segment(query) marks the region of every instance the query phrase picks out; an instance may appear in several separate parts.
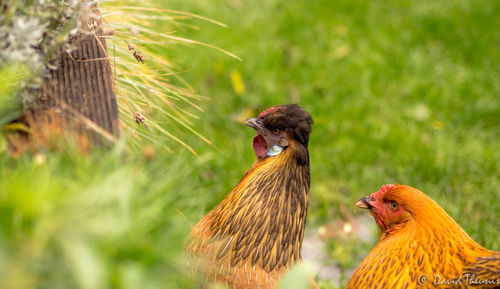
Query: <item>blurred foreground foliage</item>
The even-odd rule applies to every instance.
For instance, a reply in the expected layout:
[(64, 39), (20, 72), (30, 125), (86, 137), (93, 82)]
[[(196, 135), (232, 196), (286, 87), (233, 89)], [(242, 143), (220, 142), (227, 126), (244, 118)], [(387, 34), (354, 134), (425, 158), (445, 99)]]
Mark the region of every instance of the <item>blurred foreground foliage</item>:
[(119, 147), (110, 152), (96, 151), (86, 157), (71, 149), (59, 153), (51, 152), (24, 155), (19, 159), (12, 159), (4, 154), (0, 155), (0, 262), (0, 288), (79, 288), (86, 289), (109, 288), (181, 288), (196, 288), (182, 272), (182, 266), (179, 259), (184, 240), (191, 226), (185, 216), (192, 216), (207, 194), (194, 171), (205, 164), (209, 157), (175, 156), (159, 151), (152, 160), (140, 155), (125, 154)]

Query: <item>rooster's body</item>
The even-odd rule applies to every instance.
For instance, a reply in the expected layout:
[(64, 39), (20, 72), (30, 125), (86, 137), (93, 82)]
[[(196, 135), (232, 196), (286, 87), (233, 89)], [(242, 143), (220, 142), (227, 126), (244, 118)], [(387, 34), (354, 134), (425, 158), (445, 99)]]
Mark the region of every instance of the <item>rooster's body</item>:
[(205, 216), (192, 230), (188, 251), (200, 260), (200, 266), (211, 282), (220, 283), (231, 288), (255, 288), (268, 289), (275, 288), (284, 271), (296, 262), (301, 261), (301, 250), (307, 213), (310, 182), (309, 157), (307, 146), (312, 120), (309, 114), (296, 105), (274, 107), (260, 114), (258, 118), (247, 120), (246, 124), (255, 128), (258, 131), (253, 143), (255, 152), (258, 158), (251, 168), (218, 206)]
[(346, 289), (398, 288), (500, 288), (500, 253), (488, 250), (482, 247), (470, 238), (465, 232), (438, 204), (421, 192), (411, 187), (399, 185), (385, 185), (377, 192), (360, 200), (356, 205), (361, 208), (369, 209), (378, 224), (381, 233), (379, 242), (353, 273), (352, 277), (348, 284)]

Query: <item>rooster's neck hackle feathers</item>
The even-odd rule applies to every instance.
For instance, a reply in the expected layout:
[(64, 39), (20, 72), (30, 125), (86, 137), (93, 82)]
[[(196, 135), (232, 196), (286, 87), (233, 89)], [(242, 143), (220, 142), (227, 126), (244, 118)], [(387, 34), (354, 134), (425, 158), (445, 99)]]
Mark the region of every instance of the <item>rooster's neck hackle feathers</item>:
[(277, 156), (259, 161), (249, 170), (238, 184), (226, 197), (209, 215), (211, 222), (210, 228), (215, 238), (226, 238), (228, 243), (218, 250), (216, 258), (220, 259), (226, 257), (230, 259), (231, 267), (248, 263), (251, 267), (256, 265), (268, 272), (285, 268), (290, 264), (301, 259), (300, 255), (307, 213), (310, 179), (309, 164), (301, 165), (297, 162), (295, 147), (290, 147)]

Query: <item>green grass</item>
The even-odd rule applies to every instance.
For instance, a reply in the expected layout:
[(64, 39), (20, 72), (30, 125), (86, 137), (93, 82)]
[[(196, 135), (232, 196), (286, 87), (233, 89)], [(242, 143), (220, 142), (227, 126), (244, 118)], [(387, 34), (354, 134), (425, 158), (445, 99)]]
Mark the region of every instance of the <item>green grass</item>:
[[(477, 241), (487, 248), (499, 250), (500, 182), (500, 65), (500, 33), (492, 27), (500, 26), (500, 4), (495, 1), (456, 1), (452, 2), (418, 1), (275, 1), (164, 1), (171, 7), (205, 15), (226, 23), (230, 29), (203, 26), (199, 31), (189, 31), (188, 37), (201, 41), (208, 41), (233, 52), (242, 58), (242, 62), (196, 47), (167, 51), (176, 59), (184, 60), (189, 70), (184, 77), (197, 89), (212, 99), (197, 126), (224, 152), (210, 163), (211, 179), (218, 189), (205, 210), (215, 205), (236, 182), (254, 158), (251, 146), (253, 131), (240, 125), (240, 120), (254, 115), (268, 106), (285, 103), (299, 103), (313, 115), (315, 122), (310, 143), (312, 179), (312, 190), (309, 229), (314, 230), (321, 224), (343, 217), (338, 208), (341, 203), (351, 211), (356, 200), (376, 190), (384, 183), (400, 183), (413, 186), (429, 194)], [(347, 267), (357, 264), (371, 246), (359, 252), (342, 241), (335, 241), (335, 245), (344, 246), (353, 256), (340, 262)], [(237, 91), (230, 75), (236, 73), (240, 74), (246, 90), (242, 93)], [(201, 145), (198, 150), (205, 151), (210, 148)]]
[[(433, 1), (334, 1), (258, 1), (250, 3), (235, 1), (185, 1), (181, 4), (165, 1), (171, 7), (205, 15), (228, 24), (229, 28), (207, 27), (188, 33), (189, 37), (202, 41), (208, 41), (231, 51), (243, 58), (242, 62), (196, 47), (168, 51), (174, 58), (184, 60), (189, 72), (184, 76), (196, 88), (212, 99), (197, 126), (224, 152), (212, 163), (216, 182), (225, 181), (215, 205), (255, 158), (251, 149), (252, 130), (240, 125), (239, 120), (254, 115), (266, 107), (283, 103), (298, 102), (310, 112), (315, 120), (310, 145), (313, 185), (311, 214), (313, 221), (336, 218), (338, 202), (349, 204), (386, 183), (402, 183), (414, 186), (428, 193), (459, 221), (476, 240), (493, 249), (499, 249), (497, 220), (500, 207), (495, 200), (499, 197), (500, 125), (499, 33), (493, 28), (499, 24), (500, 4), (494, 1), (456, 1), (452, 3), (437, 3)], [(230, 73), (237, 70), (245, 85), (245, 92), (239, 95), (233, 90)], [(203, 144), (198, 151), (212, 150)]]
[[(308, 229), (310, 234), (323, 224), (346, 217), (338, 210), (342, 204), (353, 214), (354, 204), (361, 197), (377, 190), (384, 183), (404, 183), (428, 193), (482, 246), (500, 251), (500, 1), (161, 1), (166, 8), (193, 12), (226, 23), (229, 28), (206, 24), (204, 21), (190, 20), (188, 23), (200, 26), (199, 31), (188, 27), (178, 27), (183, 37), (212, 44), (239, 55), (241, 62), (208, 47), (177, 45), (164, 53), (178, 62), (179, 70), (189, 69), (181, 75), (199, 92), (212, 100), (202, 104), (204, 111), (193, 127), (213, 142), (219, 151), (192, 134), (177, 134), (201, 155), (201, 161), (179, 146), (175, 155), (159, 150), (152, 160), (145, 160), (139, 153), (97, 153), (84, 160), (72, 153), (47, 153), (47, 160), (39, 164), (35, 157), (25, 156), (15, 161), (3, 156), (0, 158), (0, 213), (3, 230), (0, 231), (0, 271), (11, 269), (27, 288), (61, 287), (102, 288), (80, 283), (80, 274), (96, 274), (107, 281), (102, 287), (133, 288), (137, 283), (152, 288), (161, 283), (163, 288), (188, 287), (174, 269), (185, 236), (193, 224), (221, 200), (250, 166), (255, 157), (250, 143), (255, 131), (240, 124), (245, 119), (274, 104), (299, 103), (312, 114), (315, 122), (310, 140), (312, 191)], [(374, 244), (361, 244), (354, 247), (352, 239), (328, 240), (328, 254), (346, 270), (357, 265)], [(110, 219), (103, 228), (94, 220)], [(65, 252), (83, 252), (83, 257), (67, 255)], [(74, 260), (91, 260), (79, 267)], [(336, 288), (338, 284), (325, 284), (325, 288)], [(173, 277), (177, 286), (166, 281)], [(86, 268), (100, 268), (89, 273)], [(105, 197), (102, 203), (96, 195)], [(35, 248), (23, 254), (25, 248)], [(75, 276), (68, 281), (63, 276)]]

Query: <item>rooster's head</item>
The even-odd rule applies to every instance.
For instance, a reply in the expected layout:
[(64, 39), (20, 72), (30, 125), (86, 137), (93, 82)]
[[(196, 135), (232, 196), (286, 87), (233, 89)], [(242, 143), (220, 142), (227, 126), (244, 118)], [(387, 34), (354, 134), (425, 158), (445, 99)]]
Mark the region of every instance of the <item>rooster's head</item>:
[(259, 159), (262, 159), (275, 156), (279, 154), (290, 147), (301, 148), (307, 151), (307, 147), (313, 121), (309, 113), (304, 110), (297, 104), (291, 104), (272, 107), (260, 113), (257, 118), (251, 118), (245, 121), (245, 124), (255, 129), (257, 133), (253, 140), (253, 146), (255, 153)]

